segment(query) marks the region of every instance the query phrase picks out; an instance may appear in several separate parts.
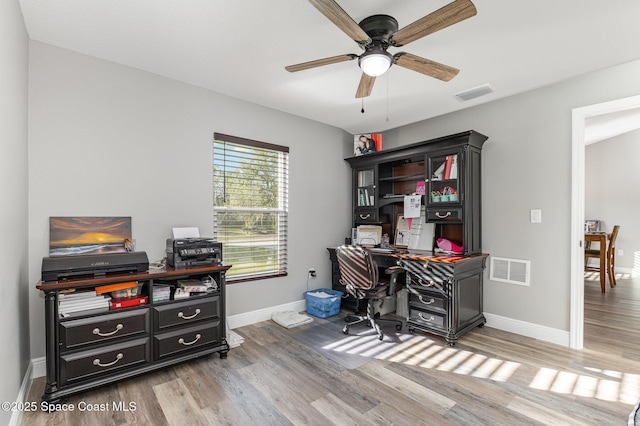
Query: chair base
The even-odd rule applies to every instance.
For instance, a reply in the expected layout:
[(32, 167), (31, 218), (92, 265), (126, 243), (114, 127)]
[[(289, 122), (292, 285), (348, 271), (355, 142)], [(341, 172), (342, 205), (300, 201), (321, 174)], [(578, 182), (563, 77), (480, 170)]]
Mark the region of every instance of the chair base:
[(398, 320), (379, 318), (379, 315), (374, 313), (373, 299), (368, 301), (367, 308), (367, 315), (360, 315), (350, 314), (344, 319), (347, 323), (342, 330), (344, 334), (348, 334), (351, 327), (362, 323), (366, 323), (366, 325), (376, 330), (379, 340), (383, 340), (384, 335), (378, 322), (383, 321), (395, 323), (396, 330), (400, 331), (402, 328), (402, 321)]

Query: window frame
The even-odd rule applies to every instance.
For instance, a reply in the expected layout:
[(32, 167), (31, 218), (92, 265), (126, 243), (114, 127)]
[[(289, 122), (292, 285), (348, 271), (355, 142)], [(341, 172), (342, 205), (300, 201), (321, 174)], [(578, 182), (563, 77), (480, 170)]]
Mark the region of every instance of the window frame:
[[(213, 207), (214, 238), (219, 239), (218, 213), (224, 211), (240, 211), (247, 208), (238, 206), (227, 208), (216, 207), (215, 155), (215, 143), (229, 143), (246, 147), (272, 151), (284, 154), (283, 163), (277, 172), (285, 174), (283, 178), (284, 189), (278, 190), (278, 206), (275, 210), (271, 208), (266, 209), (277, 213), (278, 220), (278, 229), (275, 235), (278, 246), (278, 272), (260, 274), (256, 272), (249, 274), (233, 277), (233, 267), (227, 273), (227, 283), (234, 283), (259, 280), (287, 276), (288, 256), (288, 238), (289, 206), (288, 200), (289, 172), (289, 147), (215, 132), (212, 147), (213, 172), (212, 177), (212, 183), (214, 187), (212, 203)], [(249, 208), (249, 210), (260, 211), (263, 207)], [(227, 263), (224, 257), (224, 243), (223, 246), (223, 261)], [(246, 241), (251, 243), (251, 236)]]

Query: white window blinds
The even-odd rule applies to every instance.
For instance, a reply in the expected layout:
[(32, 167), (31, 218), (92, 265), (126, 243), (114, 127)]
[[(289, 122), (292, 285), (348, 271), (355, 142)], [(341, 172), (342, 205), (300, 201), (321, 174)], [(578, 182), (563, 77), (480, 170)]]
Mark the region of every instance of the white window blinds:
[(234, 266), (227, 272), (227, 280), (234, 281), (265, 278), (287, 274), (288, 175), (288, 147), (276, 145), (215, 133), (213, 147), (214, 233), (217, 240), (223, 244), (223, 261)]

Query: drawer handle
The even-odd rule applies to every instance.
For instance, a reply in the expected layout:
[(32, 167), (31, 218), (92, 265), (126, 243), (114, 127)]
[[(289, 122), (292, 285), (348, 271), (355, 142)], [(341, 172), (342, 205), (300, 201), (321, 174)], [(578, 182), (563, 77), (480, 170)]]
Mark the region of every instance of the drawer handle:
[(183, 312), (182, 311), (177, 314), (178, 317), (187, 320), (189, 320), (194, 318), (201, 312), (199, 308), (197, 308), (194, 314), (190, 316), (185, 316)]
[(367, 214), (365, 215), (361, 214), (359, 215), (360, 219), (368, 219), (371, 215), (372, 214)]
[(101, 332), (99, 328), (97, 328), (93, 329), (93, 334), (96, 335), (104, 337), (111, 336), (115, 334), (122, 329), (123, 329), (123, 324), (120, 323), (116, 325), (115, 330), (111, 331), (113, 332), (101, 333)]
[(201, 338), (201, 334), (196, 334), (195, 338), (193, 341), (189, 342), (185, 342), (183, 338), (180, 338), (177, 342), (181, 344), (187, 346), (193, 345), (195, 343)]
[(450, 216), (451, 216), (452, 213), (449, 211), (444, 215), (443, 215), (439, 212), (437, 212), (435, 213), (436, 217), (441, 218), (446, 218)]
[(429, 298), (431, 299), (427, 302), (423, 299), (422, 295), (418, 295), (419, 300), (424, 304), (429, 305), (434, 303), (435, 302), (434, 298)]
[(436, 318), (433, 316), (428, 317), (430, 318), (425, 318), (423, 314), (422, 313), (418, 313), (418, 316), (423, 320), (429, 322), (434, 320)]
[(93, 365), (101, 367), (108, 367), (113, 365), (123, 358), (123, 354), (122, 353), (118, 353), (115, 360), (113, 362), (105, 364), (101, 364), (100, 359), (98, 358), (94, 359), (93, 364)]
[(419, 284), (424, 287), (429, 287), (427, 288), (433, 287), (436, 285), (434, 281), (425, 282), (424, 280), (420, 279), (418, 279)]

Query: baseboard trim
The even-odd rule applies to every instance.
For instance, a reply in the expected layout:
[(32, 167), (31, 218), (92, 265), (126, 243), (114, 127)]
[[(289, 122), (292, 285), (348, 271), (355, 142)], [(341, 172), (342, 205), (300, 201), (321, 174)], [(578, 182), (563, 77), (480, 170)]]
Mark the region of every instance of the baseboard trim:
[[(17, 406), (22, 406), (26, 401), (31, 383), (32, 379), (32, 367), (33, 363), (30, 362), (24, 375), (20, 389), (16, 399)], [(16, 410), (13, 411), (9, 421), (9, 426), (19, 426), (21, 423), (23, 412), (23, 410)]]
[(31, 378), (32, 379), (33, 379), (46, 376), (46, 357), (39, 357), (41, 358), (36, 358), (31, 360), (32, 367)]
[(484, 313), (487, 320), (486, 326), (517, 334), (568, 347), (570, 342), (570, 335), (569, 331), (565, 331), (527, 322), (488, 313)]
[(230, 316), (227, 317), (227, 323), (230, 329), (236, 328), (257, 323), (262, 321), (269, 320), (274, 312), (291, 311), (300, 312), (306, 310), (306, 302), (305, 299), (258, 310)]

